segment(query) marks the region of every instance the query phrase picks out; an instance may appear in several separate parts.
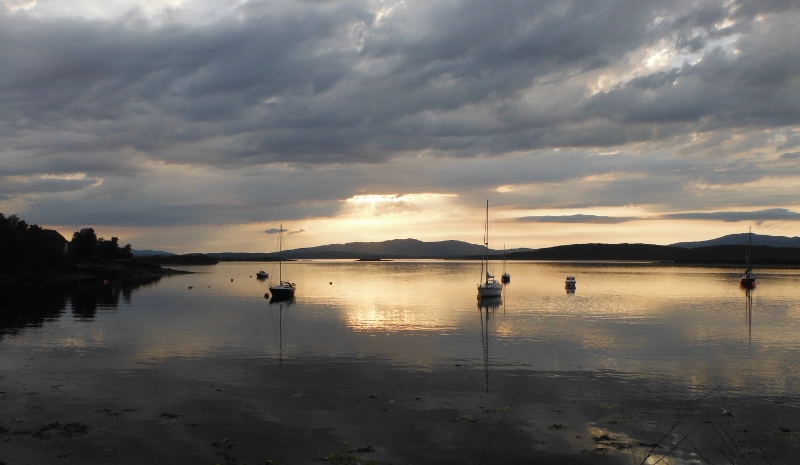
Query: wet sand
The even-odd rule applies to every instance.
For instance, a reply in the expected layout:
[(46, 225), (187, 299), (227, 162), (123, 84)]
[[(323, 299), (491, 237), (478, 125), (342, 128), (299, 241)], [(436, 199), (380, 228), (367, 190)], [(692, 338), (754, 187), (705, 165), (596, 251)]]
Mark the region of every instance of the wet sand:
[(159, 463), (212, 464), (221, 459), (211, 444), (218, 438), (229, 438), (233, 454), (243, 463), (320, 464), (322, 458), (343, 450), (346, 442), (367, 461), (396, 464), (428, 463), (477, 464), (537, 463), (544, 464), (640, 463), (648, 453), (669, 453), (671, 459), (660, 463), (792, 463), (800, 449), (800, 418), (797, 399), (726, 395), (726, 387), (689, 392), (668, 383), (595, 372), (541, 372), (516, 368), (489, 367), (488, 387), (484, 367), (454, 360), (452, 366), (439, 370), (405, 370), (380, 359), (321, 359), (299, 362), (242, 358), (173, 358), (154, 365), (122, 370), (81, 359), (81, 353), (59, 350), (45, 354), (33, 353), (26, 364), (3, 369), (0, 387), (0, 462), (12, 464), (82, 463), (123, 464)]

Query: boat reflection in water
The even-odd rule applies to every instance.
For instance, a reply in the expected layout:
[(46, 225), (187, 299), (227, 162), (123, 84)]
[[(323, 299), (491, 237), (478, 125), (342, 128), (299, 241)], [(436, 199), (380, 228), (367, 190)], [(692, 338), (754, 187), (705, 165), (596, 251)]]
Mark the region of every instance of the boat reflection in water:
[(576, 278), (573, 276), (567, 276), (565, 281), (565, 285), (566, 293), (569, 294), (574, 294), (576, 289)]
[(752, 339), (752, 312), (753, 300), (754, 286), (747, 284), (742, 284), (740, 287), (745, 295), (745, 321), (747, 325), (748, 329), (748, 343), (750, 343)]
[(478, 300), (478, 305), (481, 323), (481, 334), (484, 363), (485, 378), (486, 384), (486, 392), (489, 393), (489, 318), (490, 314), (494, 314), (496, 310), (500, 308), (502, 301), (501, 297), (489, 297)]
[[(272, 326), (278, 350), (278, 357), (279, 365), (282, 365), (283, 351), (283, 345), (282, 314), (284, 306), (288, 307), (295, 303), (295, 298), (274, 300), (274, 296), (272, 301), (270, 300), (269, 305), (270, 315), (272, 323)], [(277, 326), (275, 319), (275, 310), (277, 310)]]

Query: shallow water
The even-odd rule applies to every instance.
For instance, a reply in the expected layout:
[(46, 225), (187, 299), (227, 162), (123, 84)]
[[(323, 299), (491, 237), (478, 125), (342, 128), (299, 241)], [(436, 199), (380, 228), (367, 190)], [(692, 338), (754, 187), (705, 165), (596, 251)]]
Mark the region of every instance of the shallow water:
[[(481, 308), (475, 297), (481, 267), (474, 261), (298, 261), (284, 264), (283, 277), (298, 284), (295, 301), (277, 304), (264, 298), (269, 286), (253, 277), (261, 267), (275, 275), (272, 264), (232, 263), (186, 268), (195, 274), (166, 277), (149, 283), (90, 283), (37, 296), (26, 304), (28, 313), (3, 316), (0, 347), (2, 401), (0, 427), (13, 432), (13, 420), (45, 422), (91, 410), (93, 403), (115, 405), (158, 398), (158, 409), (190, 411), (207, 398), (197, 393), (201, 386), (225, 386), (230, 410), (256, 405), (263, 376), (301, 393), (316, 392), (316, 412), (296, 422), (297, 428), (342, 428), (320, 413), (358, 411), (360, 400), (349, 407), (330, 406), (344, 390), (363, 391), (371, 381), (383, 391), (414, 386), (408, 397), (440, 398), (440, 410), (446, 399), (480, 395), (502, 406), (514, 401), (518, 412), (533, 409), (560, 410), (536, 405), (543, 397), (520, 397), (522, 378), (557, 378), (580, 384), (599, 377), (613, 379), (616, 387), (596, 384), (594, 393), (575, 395), (614, 400), (620, 385), (636, 385), (627, 396), (641, 400), (674, 393), (673, 398), (696, 399), (712, 390), (721, 398), (747, 398), (750, 406), (796, 404), (800, 356), (800, 273), (796, 270), (758, 270), (758, 288), (748, 292), (738, 288), (739, 269), (605, 263), (601, 264), (510, 262), (506, 266), (512, 278), (501, 301)], [(30, 455), (35, 440), (21, 434), (5, 435), (18, 447), (0, 460)], [(583, 408), (572, 435), (584, 440), (598, 424)], [(185, 456), (172, 444), (171, 459), (201, 456), (210, 439), (198, 438), (206, 446), (192, 445)], [(554, 446), (551, 438), (539, 448), (567, 454), (585, 449), (587, 444)], [(532, 437), (556, 434), (543, 428), (560, 420), (532, 415), (542, 423), (526, 433)], [(283, 453), (297, 462), (315, 459), (286, 448)], [(565, 275), (577, 276), (575, 293), (564, 290)], [(383, 460), (403, 455), (385, 444)], [(257, 421), (281, 422), (280, 414), (268, 413)], [(784, 413), (766, 420), (781, 422), (797, 412)], [(162, 459), (165, 446), (150, 445)], [(340, 431), (330, 434), (344, 442), (348, 436)], [(50, 409), (51, 417), (30, 411)], [(272, 411), (287, 407), (283, 404), (269, 404)], [(72, 451), (85, 460), (95, 456)], [(325, 376), (303, 378), (313, 371)], [(695, 460), (688, 454), (673, 460)], [(118, 428), (135, 428), (129, 422)]]

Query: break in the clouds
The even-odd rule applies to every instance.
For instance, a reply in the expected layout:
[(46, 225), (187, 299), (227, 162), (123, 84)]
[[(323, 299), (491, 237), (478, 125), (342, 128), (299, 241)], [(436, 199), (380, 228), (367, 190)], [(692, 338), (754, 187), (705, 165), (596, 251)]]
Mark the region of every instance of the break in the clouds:
[[(188, 225), (237, 225), (346, 219), (361, 232), (376, 225), (375, 218), (413, 218), (446, 222), (441, 238), (458, 229), (456, 212), (478, 208), (486, 198), (518, 223), (613, 225), (623, 220), (596, 211), (635, 207), (646, 216), (681, 220), (699, 211), (774, 211), (798, 208), (794, 187), (800, 180), (800, 4), (792, 0), (623, 0), (373, 1), (165, 0), (145, 3), (125, 1), (4, 0), (0, 14), (0, 209), (42, 224), (165, 227)], [(353, 199), (394, 198), (402, 201), (360, 202)], [(764, 221), (794, 220), (791, 216), (769, 215)], [(428, 194), (447, 201), (425, 203)], [(705, 220), (727, 221), (711, 214)]]

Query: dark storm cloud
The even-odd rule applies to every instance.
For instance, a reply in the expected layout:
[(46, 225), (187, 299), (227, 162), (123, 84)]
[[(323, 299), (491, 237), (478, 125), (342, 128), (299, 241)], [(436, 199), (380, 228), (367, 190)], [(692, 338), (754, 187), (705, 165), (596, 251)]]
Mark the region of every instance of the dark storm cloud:
[(511, 221), (516, 222), (551, 223), (568, 223), (591, 224), (615, 224), (638, 220), (641, 218), (631, 217), (615, 217), (579, 214), (574, 215), (554, 216), (534, 216), (520, 217)]
[(800, 221), (800, 213), (781, 208), (775, 208), (756, 211), (735, 211), (705, 212), (674, 214), (664, 215), (663, 218), (674, 219), (707, 220), (713, 220), (727, 222), (733, 222), (750, 221), (760, 223), (766, 221)]

